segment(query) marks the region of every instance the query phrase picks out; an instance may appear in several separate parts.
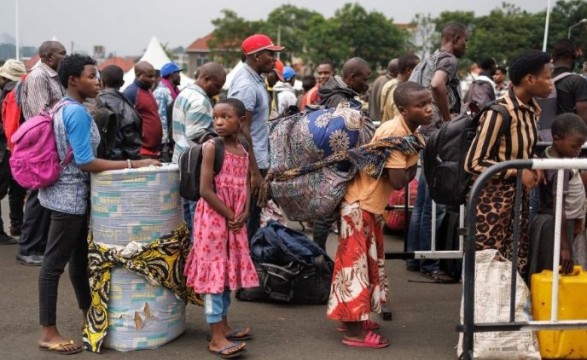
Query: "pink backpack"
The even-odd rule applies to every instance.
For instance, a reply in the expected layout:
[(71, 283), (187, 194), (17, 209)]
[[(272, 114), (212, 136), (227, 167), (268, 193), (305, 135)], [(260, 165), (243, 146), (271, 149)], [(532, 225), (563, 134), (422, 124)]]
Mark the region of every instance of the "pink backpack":
[(47, 187), (55, 183), (59, 178), (62, 169), (71, 162), (73, 155), (71, 149), (68, 149), (65, 159), (61, 162), (59, 158), (53, 126), (53, 116), (62, 106), (73, 103), (70, 101), (61, 100), (50, 111), (42, 110), (40, 114), (33, 117), (24, 122), (13, 135), (11, 139), (14, 145), (11, 152), (10, 163), (13, 178), (23, 187), (34, 190)]

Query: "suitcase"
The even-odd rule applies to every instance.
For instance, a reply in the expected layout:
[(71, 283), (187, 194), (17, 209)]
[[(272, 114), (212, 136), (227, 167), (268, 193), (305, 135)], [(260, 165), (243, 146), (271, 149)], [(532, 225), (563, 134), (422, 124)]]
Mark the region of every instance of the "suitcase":
[[(587, 329), (578, 330), (559, 330), (537, 331), (541, 356), (545, 359), (587, 359)], [(575, 266), (572, 275), (559, 276), (559, 287), (558, 320), (580, 320), (587, 319), (587, 274), (579, 266)], [(552, 291), (552, 270), (545, 270), (540, 273), (533, 275), (531, 279), (532, 312), (535, 320), (550, 320)]]

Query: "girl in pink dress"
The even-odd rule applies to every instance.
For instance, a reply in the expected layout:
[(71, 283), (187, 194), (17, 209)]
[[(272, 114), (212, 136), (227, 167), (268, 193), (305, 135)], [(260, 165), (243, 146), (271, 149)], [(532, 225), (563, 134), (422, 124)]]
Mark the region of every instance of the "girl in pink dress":
[(186, 264), (187, 285), (203, 296), (206, 319), (211, 328), (212, 333), (208, 349), (224, 358), (236, 357), (245, 350), (246, 344), (238, 341), (252, 338), (248, 328), (231, 329), (228, 325), (227, 316), (231, 298), (231, 291), (241, 288), (256, 287), (259, 283), (256, 271), (250, 256), (247, 233), (245, 224), (248, 216), (250, 196), (248, 176), (248, 153), (238, 141), (239, 130), (245, 120), (245, 107), (240, 100), (231, 98), (218, 102), (213, 110), (213, 125), (224, 144), (224, 161), (219, 173), (215, 175), (213, 169), (215, 149), (214, 139), (203, 144), (200, 186), (200, 199), (196, 205), (194, 220), (194, 243)]

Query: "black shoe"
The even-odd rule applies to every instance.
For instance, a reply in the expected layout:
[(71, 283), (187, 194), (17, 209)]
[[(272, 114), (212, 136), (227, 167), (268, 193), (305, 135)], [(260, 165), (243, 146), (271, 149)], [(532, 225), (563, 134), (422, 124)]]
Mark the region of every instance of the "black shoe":
[(0, 245), (12, 245), (17, 244), (17, 240), (11, 237), (6, 234), (0, 234)]
[(18, 262), (24, 265), (33, 266), (41, 266), (43, 262), (43, 256), (39, 255), (25, 255), (17, 254), (16, 257), (17, 262)]

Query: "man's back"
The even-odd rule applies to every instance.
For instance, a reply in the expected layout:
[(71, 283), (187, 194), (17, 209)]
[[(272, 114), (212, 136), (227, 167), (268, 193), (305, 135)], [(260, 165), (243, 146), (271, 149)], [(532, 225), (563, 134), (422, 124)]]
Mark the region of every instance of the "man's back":
[(142, 141), (141, 136), (141, 119), (139, 115), (132, 104), (126, 99), (122, 93), (112, 88), (107, 88), (99, 93), (98, 97), (104, 106), (115, 114), (117, 118), (118, 133), (117, 134), (116, 144), (110, 157), (112, 160), (123, 159), (140, 159), (139, 153)]
[(350, 88), (346, 85), (340, 76), (336, 75), (331, 78), (319, 89), (318, 93), (321, 100), (321, 105), (328, 107), (335, 107), (344, 100), (350, 100), (354, 98), (357, 94)]
[[(580, 76), (574, 74), (565, 77), (555, 83), (557, 94), (557, 113), (560, 114), (568, 112), (576, 113), (576, 103), (578, 102), (587, 101), (587, 81)], [(556, 66), (551, 77), (555, 78), (557, 76), (566, 72), (571, 72), (571, 69), (563, 66)]]
[(269, 96), (265, 88), (265, 84), (262, 78), (248, 65), (244, 64), (242, 68), (236, 73), (229, 90), (228, 97), (233, 97), (242, 101), (245, 106), (246, 111), (253, 113), (250, 131), (253, 142), (253, 148), (259, 169), (269, 169), (269, 155), (268, 151), (269, 132), (267, 122), (269, 115)]
[(152, 157), (158, 157), (162, 139), (162, 127), (158, 111), (158, 107), (154, 97), (150, 90), (141, 88), (140, 84), (136, 80), (124, 92), (125, 97), (134, 105), (142, 120), (142, 142), (141, 155)]
[(56, 104), (65, 94), (64, 90), (58, 80), (57, 72), (45, 64), (41, 62), (28, 74), (23, 86), (23, 104), (22, 109), (25, 120), (26, 120), (36, 115), (45, 108), (49, 108)]
[(172, 132), (175, 145), (172, 160), (173, 163), (177, 163), (180, 153), (184, 151), (188, 148), (198, 143), (203, 143), (208, 135), (214, 133), (212, 121), (212, 104), (209, 98), (201, 87), (194, 84), (188, 86), (180, 92), (174, 103), (173, 108)]

